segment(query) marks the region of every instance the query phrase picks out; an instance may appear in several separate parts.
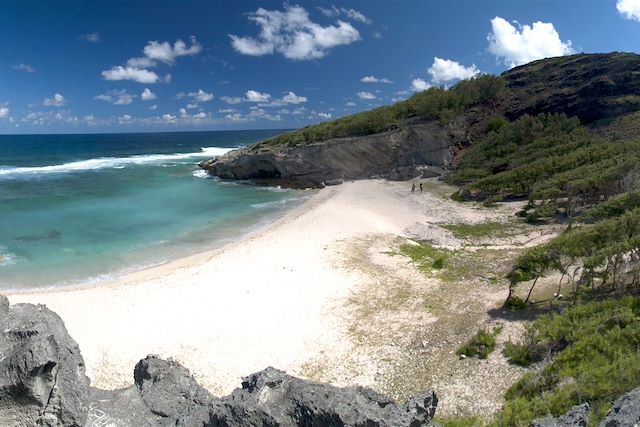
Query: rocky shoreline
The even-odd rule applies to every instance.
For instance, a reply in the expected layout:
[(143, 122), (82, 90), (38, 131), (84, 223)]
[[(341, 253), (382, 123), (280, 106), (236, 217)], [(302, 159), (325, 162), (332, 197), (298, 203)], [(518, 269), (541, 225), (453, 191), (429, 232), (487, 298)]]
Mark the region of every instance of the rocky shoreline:
[[(242, 386), (228, 396), (216, 398), (196, 382), (187, 369), (175, 361), (151, 355), (139, 361), (133, 370), (134, 384), (126, 389), (104, 390), (91, 387), (79, 346), (69, 335), (61, 318), (43, 305), (19, 304), (11, 306), (5, 297), (0, 296), (0, 320), (4, 328), (0, 341), (0, 421), (3, 426), (60, 426), (83, 427), (112, 426), (379, 426), (435, 426), (432, 422), (438, 401), (435, 393), (430, 391), (414, 396), (401, 405), (368, 388), (357, 386), (343, 388), (301, 380), (271, 367), (243, 378)], [(620, 398), (600, 425), (601, 427), (634, 426), (640, 421), (640, 387)], [(586, 426), (588, 422), (588, 403), (573, 408), (560, 418), (549, 417), (532, 422), (531, 426)]]

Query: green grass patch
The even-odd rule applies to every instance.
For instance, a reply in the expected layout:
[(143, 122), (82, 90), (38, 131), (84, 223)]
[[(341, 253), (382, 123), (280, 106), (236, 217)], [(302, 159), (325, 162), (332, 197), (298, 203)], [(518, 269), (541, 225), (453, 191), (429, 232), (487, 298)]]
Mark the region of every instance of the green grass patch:
[(445, 224), (441, 226), (451, 232), (455, 237), (461, 239), (496, 237), (504, 237), (512, 233), (514, 224), (501, 222), (483, 222), (485, 223), (469, 224)]
[(435, 270), (441, 270), (447, 266), (447, 263), (451, 256), (452, 252), (444, 249), (438, 249), (426, 243), (422, 243), (418, 244), (404, 244), (400, 246), (400, 253), (410, 258), (422, 272), (429, 272)]
[[(589, 402), (592, 408), (591, 421), (595, 426), (620, 396), (640, 385), (640, 297), (628, 297), (623, 299), (592, 302), (571, 307), (558, 314), (551, 314), (540, 317), (532, 323), (533, 340), (530, 344), (530, 353), (539, 353), (544, 349), (555, 356), (542, 370), (528, 373), (507, 392), (505, 405), (495, 420), (495, 426), (527, 425), (530, 420), (550, 414), (559, 416), (578, 403)], [(510, 351), (517, 361), (526, 361), (528, 356), (525, 350), (514, 345)]]
[(486, 359), (490, 353), (494, 351), (496, 343), (496, 337), (500, 332), (502, 328), (496, 327), (492, 332), (482, 329), (463, 346), (457, 350), (456, 354), (471, 357), (477, 357), (481, 359)]

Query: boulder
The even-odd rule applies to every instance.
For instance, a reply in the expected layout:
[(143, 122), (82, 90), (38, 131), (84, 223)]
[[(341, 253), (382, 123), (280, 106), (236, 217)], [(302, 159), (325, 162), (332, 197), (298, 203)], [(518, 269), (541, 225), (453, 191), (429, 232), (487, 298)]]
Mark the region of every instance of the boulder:
[(0, 418), (2, 425), (31, 426), (63, 426), (67, 427), (84, 426), (88, 409), (89, 380), (85, 373), (85, 365), (77, 344), (69, 335), (60, 317), (42, 305), (20, 304), (9, 307), (8, 300), (0, 295), (0, 323), (3, 329), (0, 338)]
[(640, 425), (640, 388), (637, 388), (619, 398), (601, 423), (599, 427), (615, 427), (638, 426)]
[(530, 425), (530, 427), (586, 427), (588, 424), (590, 407), (588, 403), (574, 406), (565, 414), (557, 418), (549, 416), (548, 417), (534, 420)]

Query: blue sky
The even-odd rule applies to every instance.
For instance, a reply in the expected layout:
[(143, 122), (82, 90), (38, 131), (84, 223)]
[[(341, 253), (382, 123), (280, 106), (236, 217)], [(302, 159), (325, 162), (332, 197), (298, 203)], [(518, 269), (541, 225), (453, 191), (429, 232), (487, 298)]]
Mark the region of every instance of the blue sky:
[(431, 85), (451, 85), (478, 72), (499, 73), (511, 67), (537, 58), (581, 52), (637, 51), (640, 38), (640, 0), (582, 1), (559, 0), (541, 1), (407, 1), (294, 2), (268, 1), (56, 1), (6, 0), (0, 20), (0, 133), (59, 133), (294, 128), (394, 102)]

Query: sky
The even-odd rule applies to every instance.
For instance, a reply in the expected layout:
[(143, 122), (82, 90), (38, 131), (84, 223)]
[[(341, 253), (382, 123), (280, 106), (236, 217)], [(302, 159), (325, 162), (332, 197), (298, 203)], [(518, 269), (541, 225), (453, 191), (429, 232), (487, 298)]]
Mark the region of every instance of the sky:
[(314, 2), (310, 1), (157, 0), (123, 1), (2, 0), (0, 30), (0, 133), (82, 133), (296, 128), (396, 102), (434, 85), (447, 87), (479, 73), (499, 74), (513, 67), (540, 58), (580, 53), (620, 51), (638, 52), (640, 40), (640, 0), (504, 0), (500, 1), (468, 0), (398, 0)]

